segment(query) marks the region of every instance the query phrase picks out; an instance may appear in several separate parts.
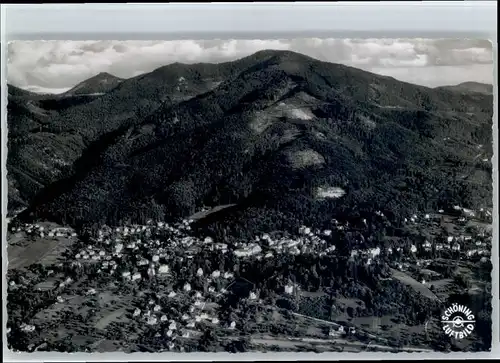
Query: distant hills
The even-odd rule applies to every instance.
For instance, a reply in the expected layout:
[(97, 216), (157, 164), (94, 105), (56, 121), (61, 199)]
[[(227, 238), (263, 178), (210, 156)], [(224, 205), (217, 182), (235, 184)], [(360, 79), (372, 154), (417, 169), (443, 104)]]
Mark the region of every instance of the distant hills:
[[(77, 226), (92, 223), (116, 223), (154, 218), (165, 219), (191, 215), (203, 206), (235, 204), (200, 221), (198, 226), (217, 234), (249, 235), (254, 230), (294, 228), (299, 223), (321, 224), (335, 216), (364, 214), (381, 209), (397, 217), (418, 209), (437, 208), (454, 202), (471, 207), (492, 204), (491, 158), (493, 95), (444, 87), (433, 89), (402, 82), (343, 65), (327, 63), (290, 51), (262, 51), (236, 61), (218, 64), (173, 64), (125, 81), (104, 73), (82, 83), (57, 100), (34, 100), (34, 96), (9, 86), (9, 99), (13, 100), (9, 113), (9, 212), (27, 208), (19, 217), (28, 219), (44, 218)], [(76, 92), (88, 94), (105, 93), (90, 99)], [(60, 106), (50, 108), (51, 102)]]
[(493, 85), (476, 82), (465, 82), (457, 85), (451, 86), (443, 86), (438, 88), (452, 91), (468, 93), (472, 92), (476, 93), (480, 93), (488, 95), (493, 95)]

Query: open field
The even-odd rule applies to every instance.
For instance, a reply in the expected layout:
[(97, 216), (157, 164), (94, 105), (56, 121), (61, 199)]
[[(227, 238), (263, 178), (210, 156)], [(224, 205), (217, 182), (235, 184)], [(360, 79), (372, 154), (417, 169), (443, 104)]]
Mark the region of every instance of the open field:
[[(7, 237), (8, 247), (8, 269), (14, 269), (26, 267), (34, 263), (40, 263), (43, 265), (50, 265), (60, 261), (63, 253), (74, 243), (75, 239), (67, 237), (50, 237), (46, 236), (42, 238), (39, 237), (35, 238), (28, 237), (25, 232), (17, 232), (15, 233), (8, 233)], [(54, 223), (45, 222), (38, 224), (44, 227), (46, 231), (51, 229), (60, 228), (60, 226)]]
[(379, 351), (386, 351), (399, 352), (403, 351), (414, 352), (432, 352), (432, 350), (416, 348), (394, 348), (378, 344), (368, 343), (354, 342), (343, 339), (336, 338), (330, 339), (308, 338), (296, 338), (292, 339), (283, 337), (264, 336), (251, 336), (251, 343), (257, 345), (262, 345), (270, 347), (275, 346), (295, 351), (299, 350), (314, 350), (326, 352), (338, 351), (351, 352), (361, 352), (366, 350), (369, 348), (375, 348)]
[(396, 269), (391, 269), (394, 278), (398, 279), (399, 281), (412, 287), (416, 291), (429, 298), (433, 300), (439, 300), (439, 298), (431, 291), (430, 291), (428, 287), (424, 286), (424, 285), (408, 275), (400, 271), (394, 270)]
[(59, 237), (55, 239), (51, 238), (42, 238), (32, 242), (27, 246), (8, 245), (8, 268), (11, 269), (26, 267), (34, 263), (40, 263), (43, 265), (50, 265), (55, 263), (61, 259), (61, 254), (73, 243), (72, 239)]

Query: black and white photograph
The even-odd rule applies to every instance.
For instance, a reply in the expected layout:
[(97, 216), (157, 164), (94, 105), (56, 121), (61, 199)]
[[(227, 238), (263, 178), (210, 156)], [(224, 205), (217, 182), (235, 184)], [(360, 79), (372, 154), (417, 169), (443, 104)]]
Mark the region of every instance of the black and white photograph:
[(489, 352), (492, 346), (493, 100), (494, 67), (492, 42), (480, 39), (409, 39), (291, 38), (287, 39), (32, 41), (14, 40), (7, 45), (7, 132), (8, 227), (7, 315), (7, 346), (14, 352), (234, 353), (257, 352), (415, 352)]

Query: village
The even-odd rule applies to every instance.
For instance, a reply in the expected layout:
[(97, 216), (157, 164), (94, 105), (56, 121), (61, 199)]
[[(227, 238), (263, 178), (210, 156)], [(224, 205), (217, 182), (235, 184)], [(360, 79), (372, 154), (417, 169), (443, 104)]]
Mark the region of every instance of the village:
[[(41, 350), (66, 335), (63, 330), (72, 330), (72, 349), (106, 350), (109, 344), (119, 345), (118, 349), (143, 349), (185, 351), (196, 350), (199, 342), (206, 339), (206, 330), (214, 330), (219, 340), (229, 341), (249, 335), (245, 314), (241, 307), (229, 313), (223, 308), (236, 289), (247, 311), (258, 311), (259, 324), (290, 323), (299, 331), (298, 325), (309, 326), (295, 337), (300, 342), (286, 345), (287, 349), (296, 349), (296, 345), (317, 339), (332, 350), (331, 345), (350, 347), (357, 338), (370, 336), (381, 345), (384, 341), (352, 323), (320, 321), (313, 322), (299, 314), (292, 316), (271, 305), (247, 279), (240, 278), (233, 267), (220, 258), (218, 263), (206, 256), (227, 255), (240, 261), (273, 259), (285, 255), (336, 255), (338, 247), (332, 237), (339, 231), (349, 231), (354, 226), (333, 220), (329, 229), (316, 229), (305, 226), (299, 227), (295, 235), (272, 232), (264, 233), (247, 242), (228, 243), (215, 240), (211, 237), (198, 238), (192, 231), (193, 220), (185, 219), (175, 224), (149, 220), (147, 224), (115, 227), (104, 226), (84, 238), (71, 229), (44, 222), (32, 224), (10, 224), (9, 231), (10, 244), (22, 243), (25, 255), (30, 253), (24, 241), (62, 241), (66, 247), (57, 260), (44, 258), (50, 254), (49, 244), (43, 251), (37, 251), (31, 260), (9, 266), (9, 299), (27, 307), (11, 307), (7, 329), (8, 336), (22, 337), (30, 350)], [(444, 210), (404, 218), (404, 227), (416, 234), (426, 231), (422, 237), (404, 244), (385, 241), (384, 245), (367, 247), (362, 239), (351, 246), (350, 259), (358, 265), (378, 264), (381, 259), (388, 262), (395, 279), (414, 288), (415, 292), (439, 298), (441, 289), (451, 279), (432, 269), (440, 261), (453, 261), (457, 263), (489, 263), (492, 239), (491, 230), (491, 210), (470, 211), (455, 205), (452, 215)], [(290, 281), (279, 280), (283, 283), (276, 290), (277, 295), (300, 296), (301, 287)], [(255, 329), (251, 329), (252, 345), (268, 340), (279, 346), (276, 336), (256, 335)], [(15, 246), (9, 246), (9, 256)], [(379, 217), (384, 218), (383, 212), (377, 212)]]

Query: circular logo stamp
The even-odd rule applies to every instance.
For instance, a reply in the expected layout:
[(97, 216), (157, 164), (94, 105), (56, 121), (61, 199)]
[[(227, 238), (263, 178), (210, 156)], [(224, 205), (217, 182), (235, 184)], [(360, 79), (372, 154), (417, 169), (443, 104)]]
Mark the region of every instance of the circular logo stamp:
[(463, 305), (459, 304), (453, 304), (452, 306), (447, 308), (441, 317), (443, 325), (443, 330), (447, 335), (456, 339), (462, 339), (468, 336), (473, 332), (475, 324), (475, 317), (469, 308)]

